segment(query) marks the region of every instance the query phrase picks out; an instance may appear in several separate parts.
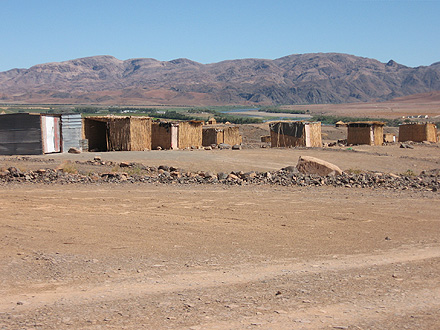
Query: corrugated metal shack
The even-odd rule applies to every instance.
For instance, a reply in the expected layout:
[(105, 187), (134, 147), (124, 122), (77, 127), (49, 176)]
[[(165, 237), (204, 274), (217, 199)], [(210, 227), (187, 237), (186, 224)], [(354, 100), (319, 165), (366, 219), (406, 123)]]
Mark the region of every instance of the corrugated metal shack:
[(239, 128), (240, 127), (236, 126), (216, 125), (215, 127), (211, 126), (204, 126), (202, 136), (202, 145), (205, 146), (218, 145), (222, 143), (233, 145), (242, 144), (242, 137), (239, 132)]
[(68, 152), (70, 148), (75, 148), (81, 150), (82, 146), (81, 147), (82, 131), (82, 121), (81, 114), (62, 114), (61, 117), (61, 124), (62, 146), (62, 152)]
[(138, 151), (151, 150), (152, 138), (152, 121), (150, 117), (126, 116), (94, 116), (83, 118), (83, 138), (88, 140), (88, 146), (90, 151)]
[(406, 124), (399, 125), (399, 139), (398, 137), (399, 142), (411, 141), (416, 142), (421, 142), (425, 141), (432, 142), (437, 142), (437, 126), (433, 123), (410, 123)]
[(16, 113), (12, 114), (4, 114), (0, 115), (0, 154), (5, 155), (32, 155), (61, 152), (61, 115), (36, 114), (24, 113)]
[(383, 145), (383, 127), (385, 124), (384, 122), (368, 121), (362, 122), (352, 122), (348, 123), (347, 144), (357, 145), (361, 144), (374, 145)]
[(269, 124), (270, 133), (271, 147), (322, 147), (321, 122), (290, 121), (285, 121), (281, 122), (274, 122)]

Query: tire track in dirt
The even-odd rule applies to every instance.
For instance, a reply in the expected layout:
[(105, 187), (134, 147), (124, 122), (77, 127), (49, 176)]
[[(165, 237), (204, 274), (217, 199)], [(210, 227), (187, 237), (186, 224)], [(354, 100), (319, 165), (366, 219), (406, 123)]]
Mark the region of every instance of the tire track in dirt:
[(238, 284), (259, 281), (264, 281), (288, 274), (300, 276), (304, 274), (325, 273), (382, 266), (399, 263), (408, 263), (425, 260), (440, 258), (440, 246), (429, 246), (422, 248), (414, 246), (372, 255), (351, 255), (330, 259), (315, 260), (302, 262), (287, 260), (262, 264), (242, 265), (231, 268), (223, 268), (219, 270), (203, 270), (188, 272), (181, 272), (167, 275), (159, 278), (148, 278), (148, 283), (137, 283), (142, 275), (120, 279), (101, 285), (89, 285), (85, 284), (78, 287), (72, 286), (67, 283), (59, 285), (55, 290), (42, 291), (41, 286), (35, 286), (29, 285), (26, 289), (26, 293), (9, 295), (6, 290), (0, 290), (0, 311), (9, 312), (17, 308), (17, 301), (27, 301), (20, 309), (23, 310), (34, 309), (42, 306), (53, 305), (61, 301), (73, 305), (79, 305), (93, 301), (109, 301), (153, 294), (214, 287), (223, 287)]
[[(367, 304), (357, 304), (355, 313), (353, 305), (346, 303), (327, 305), (322, 305), (291, 311), (276, 311), (272, 314), (254, 317), (252, 320), (246, 319), (242, 319), (224, 322), (205, 323), (190, 327), (191, 330), (206, 329), (243, 329), (247, 328), (276, 329), (296, 329), (307, 330), (330, 329), (377, 329), (374, 324), (381, 324), (380, 329), (391, 329), (391, 325), (387, 325), (387, 320), (390, 316), (406, 314), (415, 314), (430, 311), (430, 313), (437, 313), (440, 308), (440, 285), (434, 289), (425, 289), (412, 292), (410, 295), (406, 295), (404, 301), (396, 301), (391, 297), (384, 299), (373, 299)], [(188, 327), (182, 327), (178, 329), (188, 329)]]

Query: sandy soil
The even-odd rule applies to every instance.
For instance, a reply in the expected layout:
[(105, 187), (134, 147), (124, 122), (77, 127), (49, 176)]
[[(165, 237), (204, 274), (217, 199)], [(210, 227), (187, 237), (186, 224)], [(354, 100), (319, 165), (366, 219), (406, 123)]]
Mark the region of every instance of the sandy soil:
[[(299, 156), (312, 156), (328, 161), (337, 165), (343, 170), (365, 170), (399, 174), (410, 170), (418, 175), (422, 170), (440, 168), (440, 144), (425, 145), (421, 144), (414, 145), (414, 149), (401, 149), (398, 144), (383, 146), (372, 146), (336, 147), (320, 149), (310, 149), (257, 148), (238, 150), (188, 150), (166, 151), (81, 153), (77, 155), (67, 154), (50, 154), (42, 156), (33, 156), (25, 161), (21, 160), (17, 161), (17, 157), (0, 157), (0, 169), (15, 165), (22, 170), (36, 170), (42, 167), (50, 167), (55, 168), (64, 162), (71, 161), (83, 161), (92, 160), (97, 155), (105, 161), (124, 162), (138, 162), (148, 166), (156, 166), (163, 165), (174, 166), (189, 171), (213, 171), (217, 172), (244, 171), (267, 171), (278, 170), (284, 167), (297, 164)], [(85, 174), (90, 171), (108, 171), (112, 168), (87, 167), (82, 170)], [(77, 165), (78, 169), (81, 170), (81, 166)]]
[(440, 235), (438, 194), (328, 188), (236, 187), (119, 185), (87, 186), (20, 186), (3, 186), (0, 191), (1, 209), (0, 329), (258, 329), (437, 329), (440, 321)]
[[(67, 185), (11, 184), (0, 187), (0, 329), (365, 329), (438, 329), (440, 322), (440, 194), (431, 192), (398, 191), (320, 187), (245, 186), (239, 187), (130, 184)], [(35, 156), (27, 158), (0, 157), (0, 168), (14, 165), (24, 170), (60, 166), (64, 161), (90, 160), (98, 154), (103, 160), (140, 162), (146, 165), (171, 165), (190, 170), (228, 171), (233, 170), (272, 170), (296, 164), (299, 155), (310, 155), (335, 163), (343, 169), (356, 169), (400, 173), (440, 167), (440, 149), (438, 145), (416, 144), (413, 149), (402, 149), (398, 146), (309, 149), (269, 149), (168, 151), (93, 153)], [(109, 171), (106, 166), (84, 167), (77, 165), (80, 171)], [(338, 131), (331, 131), (332, 137), (338, 136)]]

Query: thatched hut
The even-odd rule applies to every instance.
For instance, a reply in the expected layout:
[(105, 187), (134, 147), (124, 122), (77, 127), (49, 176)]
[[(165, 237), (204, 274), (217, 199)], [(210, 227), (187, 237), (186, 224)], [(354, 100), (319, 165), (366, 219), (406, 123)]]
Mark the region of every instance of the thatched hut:
[(261, 142), (266, 143), (270, 143), (271, 141), (271, 136), (269, 135), (265, 135), (267, 136), (262, 136), (260, 137), (261, 141)]
[(183, 149), (193, 147), (202, 147), (202, 133), (203, 121), (185, 121), (183, 122), (179, 122), (178, 137), (178, 148)]
[(193, 147), (198, 147), (202, 146), (202, 130), (203, 122), (199, 121), (184, 121), (180, 122), (153, 122), (152, 129), (152, 148), (156, 150), (159, 146), (162, 149), (183, 149)]
[(216, 125), (217, 123), (216, 119), (213, 117), (211, 117), (211, 119), (210, 117), (206, 123), (208, 125)]
[(385, 124), (384, 122), (368, 121), (362, 122), (352, 122), (348, 123), (347, 144), (358, 145), (356, 144), (379, 145), (383, 145), (383, 127)]
[(383, 139), (384, 143), (392, 143), (396, 142), (396, 136), (394, 134), (390, 133), (384, 133), (383, 135)]
[(125, 117), (119, 116), (96, 116), (92, 117), (85, 117), (83, 121), (83, 137), (88, 140), (88, 146), (90, 151), (138, 151), (151, 150), (151, 144), (152, 122), (151, 118), (147, 117), (129, 116)]
[(202, 145), (205, 146), (217, 145), (224, 142), (223, 128), (214, 127), (203, 127), (202, 134)]
[(426, 141), (433, 142), (437, 142), (437, 128), (435, 124), (431, 123), (409, 123), (407, 124), (403, 124), (399, 126), (399, 142), (411, 141), (416, 142), (421, 142)]
[(152, 122), (152, 149), (178, 149), (178, 124), (169, 122)]
[(346, 123), (342, 121), (338, 121), (335, 123), (335, 127), (347, 127), (347, 123)]
[(203, 127), (203, 140), (202, 142), (203, 146), (209, 146), (214, 144), (217, 145), (223, 143), (231, 145), (236, 145), (242, 143), (242, 137), (240, 134), (238, 126), (226, 126), (222, 125), (222, 126), (219, 125), (214, 127)]
[(298, 146), (303, 147), (322, 147), (321, 122), (290, 121), (286, 121), (284, 122), (274, 122), (269, 124), (270, 132), (271, 147), (294, 147)]

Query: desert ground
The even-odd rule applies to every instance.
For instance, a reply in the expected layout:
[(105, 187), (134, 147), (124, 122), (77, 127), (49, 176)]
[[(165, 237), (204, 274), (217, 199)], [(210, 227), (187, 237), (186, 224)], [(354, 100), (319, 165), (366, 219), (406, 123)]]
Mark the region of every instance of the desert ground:
[[(224, 185), (134, 184), (38, 184), (12, 183), (0, 185), (0, 329), (378, 329), (439, 329), (440, 322), (440, 196), (438, 191), (396, 190), (361, 188), (310, 187), (267, 185), (228, 186)], [(412, 149), (400, 148), (398, 143), (379, 147), (361, 146), (314, 149), (282, 149), (260, 148), (256, 137), (265, 132), (263, 126), (254, 125), (247, 136), (248, 147), (241, 150), (199, 150), (58, 154), (24, 157), (0, 156), (0, 168), (15, 166), (21, 170), (58, 167), (66, 162), (85, 161), (98, 156), (107, 161), (138, 162), (149, 166), (170, 165), (192, 171), (269, 171), (296, 164), (299, 156), (310, 155), (333, 163), (345, 170), (373, 171), (398, 174), (440, 168), (440, 148), (438, 144), (414, 144)], [(336, 140), (345, 133), (342, 129), (324, 128), (325, 140)], [(77, 165), (79, 171), (108, 171), (112, 168)]]

